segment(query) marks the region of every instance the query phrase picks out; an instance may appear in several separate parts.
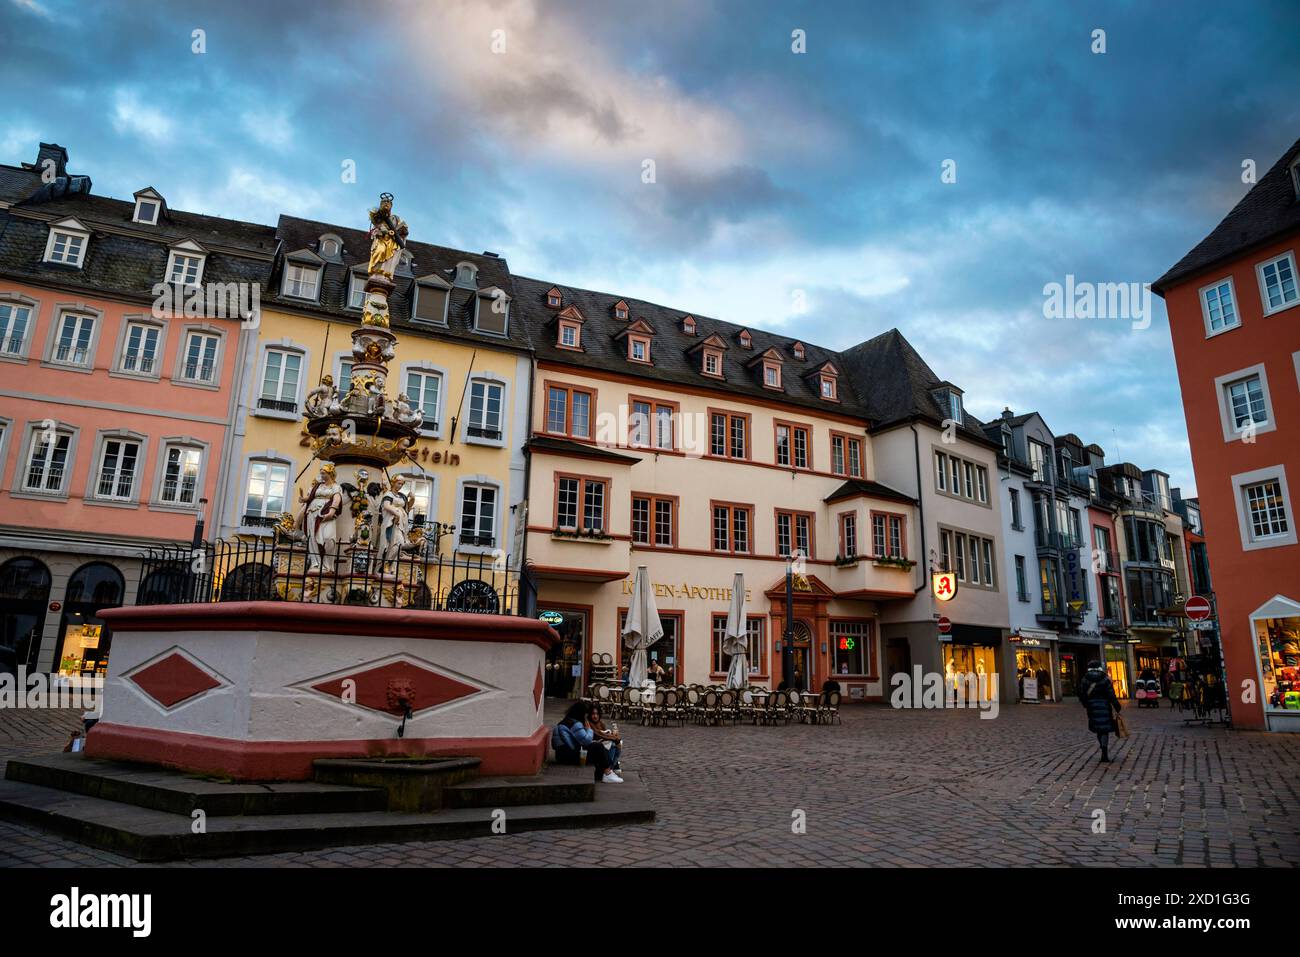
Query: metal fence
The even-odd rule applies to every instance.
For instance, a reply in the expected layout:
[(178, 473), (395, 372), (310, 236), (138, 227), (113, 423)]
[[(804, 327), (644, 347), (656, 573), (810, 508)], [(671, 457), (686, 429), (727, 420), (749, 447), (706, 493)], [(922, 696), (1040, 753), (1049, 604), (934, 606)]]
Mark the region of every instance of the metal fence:
[(520, 614), (520, 574), (504, 554), (436, 556), (401, 554), (387, 559), (377, 549), (337, 542), (321, 550), (299, 542), (278, 543), (268, 538), (249, 541), (236, 539), (150, 548), (143, 565), (136, 604), (145, 605), (246, 601), (284, 601), (513, 615)]

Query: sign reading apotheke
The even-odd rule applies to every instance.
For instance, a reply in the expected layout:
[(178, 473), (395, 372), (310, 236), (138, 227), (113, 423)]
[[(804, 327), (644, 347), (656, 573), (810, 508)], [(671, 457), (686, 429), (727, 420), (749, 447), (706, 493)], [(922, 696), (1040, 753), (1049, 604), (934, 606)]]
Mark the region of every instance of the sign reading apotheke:
[[(728, 602), (732, 599), (732, 587), (716, 587), (693, 585), (685, 581), (679, 584), (654, 582), (652, 585), (656, 598), (696, 599), (713, 601)], [(634, 581), (630, 577), (623, 580), (621, 592), (625, 595), (632, 595)], [(752, 590), (746, 587), (745, 602), (751, 601)]]

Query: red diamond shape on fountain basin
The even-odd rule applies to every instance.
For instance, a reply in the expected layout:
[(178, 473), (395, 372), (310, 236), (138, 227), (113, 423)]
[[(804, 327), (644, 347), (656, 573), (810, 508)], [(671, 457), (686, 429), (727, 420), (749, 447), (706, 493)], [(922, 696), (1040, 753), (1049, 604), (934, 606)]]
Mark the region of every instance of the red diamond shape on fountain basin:
[(542, 671), (540, 665), (534, 684), (533, 691), (535, 702), (535, 708), (540, 707), (541, 699), (544, 688)]
[(220, 681), (179, 653), (174, 652), (127, 677), (143, 691), (166, 709), (221, 686)]
[(334, 678), (311, 686), (314, 690), (342, 699), (345, 691), (344, 681), (355, 681), (355, 703), (372, 710), (397, 715), (403, 714), (398, 700), (405, 698), (412, 702), (412, 713), (418, 713), (479, 692), (481, 689), (408, 661), (394, 661), (359, 672)]

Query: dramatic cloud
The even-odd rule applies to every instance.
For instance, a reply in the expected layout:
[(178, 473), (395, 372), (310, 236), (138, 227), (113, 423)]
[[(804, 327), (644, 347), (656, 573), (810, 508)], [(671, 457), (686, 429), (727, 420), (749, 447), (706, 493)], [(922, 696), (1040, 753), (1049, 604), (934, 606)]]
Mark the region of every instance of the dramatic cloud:
[[(516, 272), (621, 293), (843, 347), (897, 325), (942, 376), (961, 385), (975, 414), (1038, 409), (1053, 428), (1102, 445), (1113, 460), (1166, 469), (1183, 488), (1194, 487), (1165, 314), (1158, 298), (1148, 328), (1117, 320), (1050, 320), (1043, 316), (1043, 286), (1066, 278), (1099, 283), (1152, 281), (1206, 233), (1243, 194), (1242, 161), (1266, 168), (1300, 133), (1299, 7), (1284, 0), (1237, 8), (1204, 0), (1169, 10), (1114, 1), (1084, 8), (995, 2), (793, 5), (772, 0), (389, 2), (234, 4), (221, 0), (155, 5), (68, 0), (14, 0), (0, 6), (0, 83), (40, 95), (9, 97), (0, 108), (0, 162), (31, 161), (40, 140), (62, 143), (100, 191), (121, 197), (152, 184), (176, 206), (272, 223), (281, 211), (357, 225), (377, 193), (390, 189), (419, 239), (506, 255)], [(1093, 30), (1106, 30), (1106, 53), (1092, 53)], [(199, 29), (206, 52), (191, 52)]]

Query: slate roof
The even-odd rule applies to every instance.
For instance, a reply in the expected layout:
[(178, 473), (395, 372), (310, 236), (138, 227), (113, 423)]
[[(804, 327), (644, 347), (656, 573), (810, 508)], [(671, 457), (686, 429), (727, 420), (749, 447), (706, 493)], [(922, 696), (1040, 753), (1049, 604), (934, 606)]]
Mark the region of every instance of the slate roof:
[[(866, 408), (841, 364), (841, 354), (800, 340), (621, 295), (587, 290), (515, 275), (516, 309), (530, 327), (534, 349), (539, 360), (599, 368), (667, 383), (715, 388), (823, 411), (868, 418)], [(639, 318), (654, 328), (651, 350), (652, 366), (629, 362), (625, 341), (617, 336)], [(564, 308), (575, 305), (584, 318), (581, 335), (582, 353), (557, 347), (556, 315)], [(714, 333), (727, 343), (723, 356), (724, 381), (713, 380), (701, 374), (699, 353), (691, 354), (691, 350)], [(783, 393), (763, 387), (761, 364), (750, 364), (770, 347), (781, 354)], [(811, 374), (829, 360), (839, 372), (837, 403), (821, 399), (816, 377)], [(563, 294), (560, 308), (548, 307), (546, 293), (556, 287)], [(623, 300), (629, 307), (629, 320), (614, 319), (613, 306)], [(682, 319), (689, 314), (696, 320), (695, 335), (682, 332)], [(746, 329), (752, 337), (752, 349), (742, 348), (738, 335)], [(803, 343), (805, 359), (795, 359), (793, 345)]]
[(5, 165), (0, 165), (0, 204), (10, 205), (18, 202), (25, 198), (33, 192), (41, 185), (38, 173), (33, 170)]
[[(940, 426), (949, 413), (939, 403), (932, 392), (944, 384), (896, 327), (840, 353), (840, 368), (853, 381), (865, 402), (868, 416), (877, 430), (920, 418)], [(958, 430), (966, 437), (997, 448), (1001, 445), (984, 435), (984, 423), (963, 408), (963, 421)]]
[(857, 495), (865, 495), (877, 498), (892, 499), (911, 504), (915, 504), (917, 500), (906, 494), (876, 481), (860, 479), (849, 479), (823, 500), (828, 503)]
[(1208, 235), (1152, 285), (1152, 289), (1162, 296), (1169, 288), (1190, 275), (1221, 261), (1232, 257), (1290, 231), (1300, 230), (1300, 206), (1289, 168), (1290, 164), (1300, 153), (1300, 140), (1297, 140)]
[[(68, 191), (65, 177), (40, 187), (36, 192), (0, 215), (0, 274), (23, 281), (50, 285), (93, 294), (97, 293), (153, 301), (152, 287), (165, 279), (170, 244), (189, 238), (208, 248), (203, 281), (265, 283), (276, 243), (271, 227), (171, 210), (168, 218), (155, 227), (131, 223), (135, 203)], [(48, 222), (73, 216), (92, 232), (81, 268), (43, 262), (48, 235)], [(103, 227), (132, 230), (130, 235), (107, 231)], [(224, 251), (238, 249), (243, 255)]]
[[(452, 339), (487, 347), (527, 350), (531, 347), (528, 324), (520, 319), (518, 304), (507, 262), (503, 258), (471, 253), (408, 239), (407, 248), (413, 256), (409, 270), (400, 267), (394, 278), (397, 287), (389, 297), (390, 322), (393, 329)], [(281, 253), (262, 303), (319, 314), (323, 313), (339, 320), (360, 323), (360, 310), (346, 308), (350, 276), (354, 267), (367, 265), (370, 245), (366, 231), (322, 222), (281, 215), (275, 232), (281, 243)], [(479, 291), (495, 286), (513, 298), (505, 338), (474, 330), (474, 291), (459, 287), (451, 289), (447, 327), (411, 320), (416, 279), (435, 274), (450, 284), (453, 280), (457, 263), (470, 262), (476, 266)], [(308, 248), (319, 255), (320, 237), (332, 233), (342, 240), (341, 262), (325, 262), (318, 304), (279, 295), (285, 256)]]
[(561, 438), (535, 435), (529, 439), (525, 446), (525, 450), (535, 450), (597, 459), (624, 464), (633, 465), (642, 461), (639, 456), (624, 454), (605, 447)]

